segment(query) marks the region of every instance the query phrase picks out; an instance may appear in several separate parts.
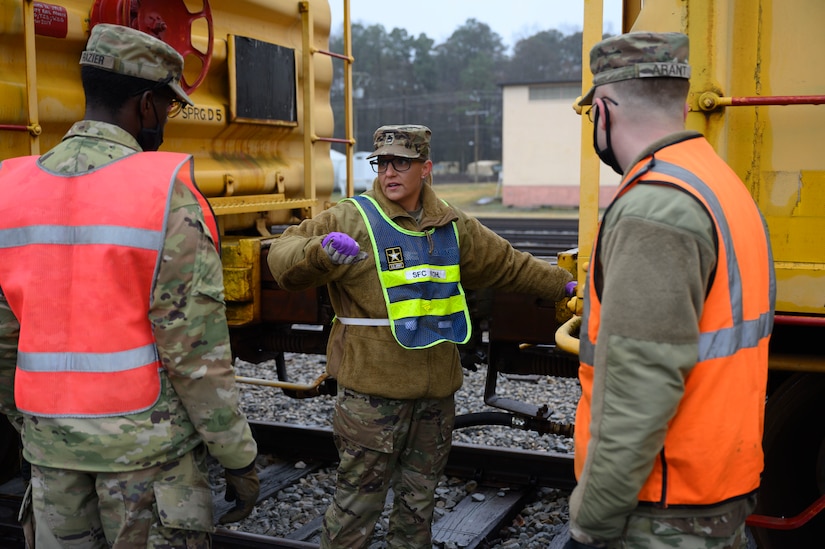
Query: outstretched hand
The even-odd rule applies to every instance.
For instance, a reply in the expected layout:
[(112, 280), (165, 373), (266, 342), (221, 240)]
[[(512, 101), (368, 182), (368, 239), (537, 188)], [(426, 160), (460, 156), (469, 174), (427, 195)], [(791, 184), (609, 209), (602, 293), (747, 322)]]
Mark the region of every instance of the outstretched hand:
[(322, 240), (322, 247), (329, 257), (332, 263), (339, 265), (352, 263), (364, 259), (367, 254), (360, 251), (360, 247), (354, 239), (345, 233), (337, 232), (331, 232)]

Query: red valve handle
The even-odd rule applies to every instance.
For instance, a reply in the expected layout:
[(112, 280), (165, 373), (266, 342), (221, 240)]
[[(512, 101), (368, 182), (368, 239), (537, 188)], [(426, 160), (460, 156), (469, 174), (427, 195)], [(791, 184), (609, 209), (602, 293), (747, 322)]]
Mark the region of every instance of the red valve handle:
[[(169, 44), (185, 58), (185, 66), (187, 66), (187, 58), (195, 57), (200, 63), (201, 69), (192, 83), (188, 81), (186, 74), (182, 76), (182, 86), (188, 94), (198, 87), (206, 76), (211, 62), (214, 34), (211, 11), (208, 0), (202, 0), (203, 6), (199, 12), (190, 12), (183, 0), (95, 0), (90, 15), (90, 28), (99, 23), (108, 23), (129, 26), (155, 36)], [(208, 32), (207, 51), (203, 52), (195, 47), (192, 41), (194, 23), (201, 19), (205, 20)]]

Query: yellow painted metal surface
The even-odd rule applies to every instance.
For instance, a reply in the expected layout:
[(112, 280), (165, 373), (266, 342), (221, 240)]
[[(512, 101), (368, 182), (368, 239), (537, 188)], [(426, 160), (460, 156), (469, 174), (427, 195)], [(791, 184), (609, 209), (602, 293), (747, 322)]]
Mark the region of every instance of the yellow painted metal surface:
[(227, 307), (227, 319), (230, 325), (243, 325), (256, 322), (260, 319), (261, 243), (260, 239), (255, 237), (227, 237), (221, 243), (221, 249), (224, 272), (225, 299)]
[(781, 96), (813, 96), (825, 93), (825, 71), (818, 69), (820, 52), (825, 51), (825, 35), (821, 28), (825, 15), (825, 3), (820, 0), (799, 0), (789, 3), (778, 0), (647, 0), (644, 4), (631, 30), (680, 31), (690, 35), (690, 60), (692, 67), (689, 126), (703, 133), (743, 180), (756, 200), (769, 225), (777, 275), (777, 313), (825, 315), (825, 250), (821, 235), (825, 233), (825, 158), (821, 141), (822, 129), (825, 125), (825, 105), (805, 105), (719, 106), (710, 111), (703, 110), (700, 100), (708, 92), (726, 98)]
[[(227, 315), (231, 325), (243, 325), (260, 321), (261, 265), (259, 237), (228, 236), (237, 233), (266, 234), (266, 227), (312, 216), (329, 206), (333, 185), (333, 170), (329, 155), (330, 145), (318, 137), (332, 137), (334, 125), (330, 100), (332, 58), (317, 52), (328, 49), (331, 15), (326, 0), (209, 0), (213, 28), (211, 62), (202, 82), (190, 95), (195, 104), (167, 122), (162, 150), (185, 152), (195, 157), (195, 181), (211, 202), (223, 236), (222, 247)], [(43, 152), (58, 144), (72, 123), (84, 117), (84, 99), (78, 62), (88, 36), (94, 0), (57, 0), (53, 2), (34, 2), (30, 0), (0, 0), (0, 125), (0, 159)], [(234, 36), (288, 48), (294, 51), (296, 116), (294, 121), (255, 121), (237, 115), (237, 56), (233, 55)], [(204, 17), (193, 22), (189, 42), (201, 52), (208, 52), (209, 29)], [(185, 81), (196, 82), (205, 64), (193, 54), (185, 56)], [(203, 1), (187, 0), (188, 11), (196, 13), (203, 9)], [(166, 0), (167, 4), (185, 5), (179, 0)], [(179, 32), (170, 19), (171, 32)]]
[[(582, 293), (583, 283), (580, 283), (577, 289), (577, 295), (570, 299), (564, 299), (556, 303), (555, 318), (557, 324), (561, 325), (568, 321), (575, 314), (581, 314), (581, 311), (577, 311), (576, 304), (581, 302), (580, 298)], [(571, 273), (574, 276), (578, 276), (578, 268), (580, 264), (583, 265), (586, 263), (578, 261), (579, 253), (578, 248), (561, 252), (557, 256), (557, 265)], [(564, 350), (570, 350), (565, 347), (557, 340), (557, 345), (561, 345)]]
[[(825, 18), (825, 3), (820, 0), (797, 0), (791, 3), (773, 0), (623, 0), (623, 31), (685, 32), (690, 38), (690, 62), (692, 69), (687, 126), (704, 134), (711, 144), (741, 178), (761, 210), (769, 229), (777, 278), (776, 315), (810, 317), (803, 323), (812, 326), (825, 321), (825, 204), (825, 158), (821, 138), (825, 122), (825, 73), (819, 69), (821, 52), (825, 50), (825, 35), (820, 28)], [(599, 180), (592, 167), (592, 144), (589, 137), (582, 139), (582, 216), (580, 220), (580, 263), (589, 260), (592, 230), (596, 230), (591, 213), (598, 197), (590, 182)], [(825, 372), (825, 364), (819, 357), (772, 354), (771, 370)], [(588, 54), (594, 40), (591, 18), (601, 19), (601, 0), (585, 0), (583, 92), (590, 88)], [(557, 343), (566, 347), (575, 328), (569, 322), (557, 336)], [(791, 337), (782, 338), (786, 347)]]
[[(328, 143), (318, 142), (311, 144), (311, 170), (306, 168), (309, 153), (304, 141), (313, 143), (313, 135), (332, 136), (334, 126), (329, 96), (332, 79), (332, 61), (328, 56), (312, 54), (316, 50), (327, 50), (331, 16), (326, 0), (210, 0), (213, 25), (213, 50), (208, 75), (191, 95), (195, 104), (167, 123), (163, 150), (186, 152), (195, 155), (196, 182), (208, 197), (228, 197), (222, 204), (241, 203), (243, 210), (256, 201), (236, 198), (280, 194), (287, 200), (311, 200), (308, 209), (316, 210), (329, 200), (334, 183)], [(32, 132), (0, 129), (0, 159), (45, 151), (57, 144), (73, 122), (84, 117), (84, 98), (79, 78), (79, 57), (87, 38), (92, 0), (57, 0), (53, 2), (32, 2), (28, 0), (0, 0), (0, 121), (0, 125), (28, 126), (39, 122), (43, 133), (33, 137)], [(292, 126), (233, 121), (231, 111), (228, 37), (235, 35), (294, 49), (296, 62), (297, 123)], [(26, 34), (25, 11), (33, 7), (41, 20), (45, 9), (65, 13), (65, 37), (44, 36), (42, 32)], [(293, 217), (294, 204), (268, 196), (257, 201), (269, 210), (269, 223), (286, 223)], [(229, 231), (255, 226), (259, 211), (223, 214), (221, 229)], [(202, 18), (193, 25), (191, 43), (201, 51), (207, 51), (207, 28)], [(186, 56), (188, 81), (195, 81), (201, 66), (194, 56)], [(308, 133), (304, 125), (310, 111), (312, 127)], [(306, 73), (312, 74), (310, 87), (303, 77)], [(310, 171), (313, 176), (309, 186), (304, 186)], [(311, 31), (310, 41), (305, 41), (306, 28)], [(302, 18), (312, 21), (305, 29)], [(54, 29), (63, 24), (51, 22)], [(311, 109), (305, 109), (309, 98)]]
[[(578, 229), (579, 238), (577, 279), (582, 288), (586, 275), (581, 265), (589, 262), (598, 224), (599, 212), (599, 185), (601, 164), (592, 146), (592, 125), (586, 116), (582, 116), (580, 171), (581, 176), (580, 189), (579, 224)], [(589, 53), (592, 46), (602, 39), (603, 0), (585, 0), (584, 9), (583, 43), (582, 56), (583, 63), (582, 72), (582, 97), (586, 94), (592, 85), (592, 74), (589, 67)]]

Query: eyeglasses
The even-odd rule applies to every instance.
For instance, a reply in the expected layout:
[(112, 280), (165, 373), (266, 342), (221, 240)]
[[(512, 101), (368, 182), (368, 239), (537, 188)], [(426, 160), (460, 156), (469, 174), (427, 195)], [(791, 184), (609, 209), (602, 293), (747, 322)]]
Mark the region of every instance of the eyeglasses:
[(370, 165), (375, 173), (382, 173), (386, 172), (388, 165), (392, 163), (393, 169), (397, 172), (405, 172), (409, 170), (412, 164), (413, 159), (401, 157), (385, 157), (370, 161)]
[(176, 117), (181, 111), (185, 104), (185, 103), (176, 97), (171, 98), (169, 106), (167, 108), (167, 117), (172, 118)]
[[(591, 123), (594, 122), (594, 115), (593, 110), (595, 106), (595, 102), (591, 107), (587, 109), (584, 114), (587, 116)], [(601, 97), (601, 99), (606, 102), (609, 102), (616, 106), (620, 105), (616, 101), (606, 96)]]
[(147, 91), (150, 91), (159, 97), (169, 100), (169, 104), (166, 110), (167, 118), (173, 118), (179, 114), (184, 106), (186, 104), (175, 95), (170, 96), (167, 92), (173, 91), (168, 86), (169, 82), (173, 79), (169, 77), (149, 88), (146, 88), (134, 93), (133, 96), (141, 95)]

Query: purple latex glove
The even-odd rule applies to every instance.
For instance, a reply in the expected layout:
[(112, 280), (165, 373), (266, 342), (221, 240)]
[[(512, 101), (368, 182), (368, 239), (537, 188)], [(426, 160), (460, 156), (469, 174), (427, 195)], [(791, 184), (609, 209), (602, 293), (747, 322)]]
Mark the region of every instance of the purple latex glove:
[(567, 283), (566, 282), (565, 289), (565, 296), (570, 297), (575, 296), (576, 294), (577, 286), (578, 282), (574, 280)]
[(331, 261), (335, 264), (350, 264), (358, 260), (363, 259), (363, 255), (359, 254), (360, 250), (358, 243), (347, 234), (339, 232), (331, 232), (322, 240), (322, 246), (324, 250), (329, 256)]

